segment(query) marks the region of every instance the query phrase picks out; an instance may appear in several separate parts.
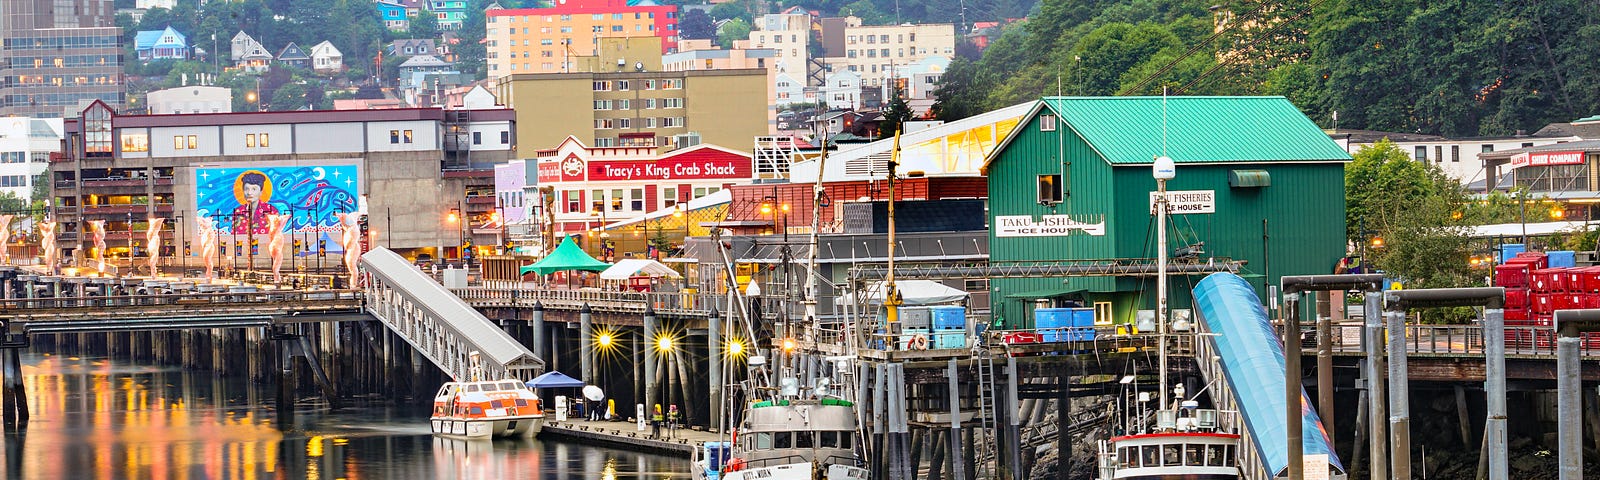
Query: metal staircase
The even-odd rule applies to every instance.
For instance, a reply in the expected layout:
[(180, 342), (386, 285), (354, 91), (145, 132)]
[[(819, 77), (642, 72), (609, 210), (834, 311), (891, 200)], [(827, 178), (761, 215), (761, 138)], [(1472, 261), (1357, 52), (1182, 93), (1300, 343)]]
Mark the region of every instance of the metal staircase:
[(482, 376), (490, 379), (507, 378), (530, 379), (543, 371), (545, 362), (469, 305), (392, 251), (379, 247), (362, 255), (360, 265), (363, 275), (368, 312), (456, 381), (470, 379), (472, 353), (479, 353)]

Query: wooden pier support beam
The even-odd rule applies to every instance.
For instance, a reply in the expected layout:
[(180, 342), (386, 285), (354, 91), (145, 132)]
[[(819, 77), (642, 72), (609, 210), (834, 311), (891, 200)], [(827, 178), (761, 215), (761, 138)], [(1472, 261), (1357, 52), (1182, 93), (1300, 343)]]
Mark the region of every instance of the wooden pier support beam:
[(20, 348), (7, 348), (0, 351), (0, 374), (3, 374), (3, 387), (0, 387), (0, 405), (3, 405), (3, 410), (0, 414), (3, 418), (4, 425), (9, 429), (13, 427), (25, 426), (29, 420), (29, 407), (23, 384), (23, 376), (21, 371)]

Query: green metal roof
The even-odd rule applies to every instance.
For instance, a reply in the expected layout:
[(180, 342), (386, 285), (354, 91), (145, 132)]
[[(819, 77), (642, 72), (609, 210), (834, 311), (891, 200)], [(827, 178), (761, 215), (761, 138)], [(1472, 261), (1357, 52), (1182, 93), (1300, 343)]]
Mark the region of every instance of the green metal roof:
[(1576, 124), (1592, 122), (1600, 121), (1600, 115), (1595, 115), (1576, 120), (1569, 123)]
[(1178, 163), (1332, 161), (1350, 161), (1351, 157), (1296, 107), (1283, 97), (1235, 97), (1231, 96), (1201, 97), (1047, 97), (1029, 118), (1046, 108), (1055, 111), (1069, 128), (1080, 136), (1112, 165), (1150, 164), (1155, 156), (1162, 154), (1163, 108), (1165, 103), (1166, 154)]

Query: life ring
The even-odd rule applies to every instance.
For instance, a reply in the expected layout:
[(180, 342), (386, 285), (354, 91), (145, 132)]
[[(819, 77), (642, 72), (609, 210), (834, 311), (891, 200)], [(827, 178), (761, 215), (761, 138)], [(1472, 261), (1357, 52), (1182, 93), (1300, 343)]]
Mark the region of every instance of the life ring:
[(928, 340), (925, 334), (914, 334), (908, 341), (908, 348), (911, 350), (924, 350), (928, 349)]

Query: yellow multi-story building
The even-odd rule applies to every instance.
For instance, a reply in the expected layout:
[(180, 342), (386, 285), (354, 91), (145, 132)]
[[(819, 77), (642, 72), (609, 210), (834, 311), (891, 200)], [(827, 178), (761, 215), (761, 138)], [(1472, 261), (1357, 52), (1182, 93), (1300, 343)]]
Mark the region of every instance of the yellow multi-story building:
[(576, 71), (573, 57), (599, 55), (601, 39), (621, 37), (655, 37), (660, 39), (660, 53), (675, 52), (678, 39), (678, 7), (671, 5), (660, 5), (648, 0), (630, 7), (628, 0), (568, 0), (547, 8), (497, 9), (487, 11), (486, 30), (488, 76), (492, 78), (525, 73), (571, 73)]
[(603, 41), (598, 56), (577, 59), (571, 67), (577, 72), (513, 74), (499, 79), (497, 97), (518, 113), (517, 143), (532, 148), (552, 148), (570, 135), (593, 147), (650, 146), (682, 146), (683, 136), (698, 135), (699, 142), (736, 147), (752, 145), (756, 136), (767, 135), (772, 122), (770, 70), (762, 68), (680, 71), (662, 71), (659, 53), (652, 60), (638, 50), (643, 41)]

